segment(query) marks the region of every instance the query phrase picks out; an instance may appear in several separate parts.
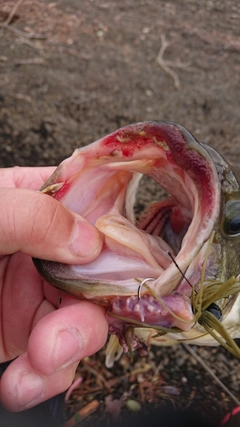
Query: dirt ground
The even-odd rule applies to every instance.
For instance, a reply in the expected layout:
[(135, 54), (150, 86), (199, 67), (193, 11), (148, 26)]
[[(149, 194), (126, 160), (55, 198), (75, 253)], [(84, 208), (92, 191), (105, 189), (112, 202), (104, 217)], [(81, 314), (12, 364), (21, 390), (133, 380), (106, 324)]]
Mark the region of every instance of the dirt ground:
[[(240, 5), (238, 0), (177, 0), (173, 1), (155, 0), (60, 0), (56, 1), (40, 0), (0, 0), (0, 167), (20, 166), (55, 165), (71, 154), (76, 147), (87, 144), (124, 125), (143, 120), (168, 120), (180, 123), (193, 133), (195, 137), (215, 147), (233, 164), (238, 165), (240, 156)], [(112, 370), (105, 369), (103, 352), (83, 362), (78, 373), (83, 379), (82, 385), (73, 392), (66, 410), (66, 418), (70, 416), (93, 400), (98, 400), (98, 409), (82, 424), (97, 425), (97, 420), (107, 419), (110, 426), (114, 413), (134, 410), (129, 403), (132, 399), (144, 412), (150, 402), (157, 407), (169, 406), (183, 410), (188, 408), (219, 419), (236, 404), (199, 365), (183, 346), (172, 348), (153, 349), (148, 357), (140, 358), (136, 355), (133, 364), (129, 364), (129, 357), (125, 354)], [(196, 348), (197, 353), (202, 357), (236, 397), (240, 400), (240, 378), (239, 361), (222, 349)], [(150, 188), (140, 196), (145, 200), (151, 192)], [(117, 401), (115, 406), (109, 404), (111, 398)]]

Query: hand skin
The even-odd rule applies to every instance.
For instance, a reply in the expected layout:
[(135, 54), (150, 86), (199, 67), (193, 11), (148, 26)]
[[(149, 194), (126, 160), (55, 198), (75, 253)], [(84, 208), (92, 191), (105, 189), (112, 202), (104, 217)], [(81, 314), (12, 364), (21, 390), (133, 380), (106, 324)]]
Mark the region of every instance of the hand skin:
[(0, 198), (1, 202), (0, 223), (0, 363), (14, 359), (2, 376), (0, 383), (0, 401), (10, 411), (20, 411), (31, 407), (67, 389), (71, 384), (78, 364), (81, 359), (94, 353), (102, 347), (106, 341), (108, 328), (103, 308), (86, 301), (81, 301), (71, 297), (52, 287), (39, 276), (32, 262), (31, 256), (40, 258), (75, 264), (87, 263), (99, 255), (102, 245), (101, 236), (95, 228), (78, 215), (71, 212), (54, 199), (37, 191), (52, 173), (55, 168), (16, 168), (0, 169)]

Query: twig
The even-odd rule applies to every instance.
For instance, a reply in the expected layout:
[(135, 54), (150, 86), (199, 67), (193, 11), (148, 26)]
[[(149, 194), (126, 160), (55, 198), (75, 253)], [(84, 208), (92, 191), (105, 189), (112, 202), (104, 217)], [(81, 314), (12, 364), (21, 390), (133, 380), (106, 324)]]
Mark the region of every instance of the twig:
[(6, 28), (11, 31), (22, 37), (26, 38), (27, 39), (34, 39), (45, 40), (47, 37), (41, 34), (29, 33), (27, 33), (11, 26), (5, 26), (4, 24), (4, 28)]
[(218, 384), (232, 399), (237, 405), (240, 405), (240, 402), (231, 392), (222, 382), (206, 364), (202, 359), (202, 358), (198, 356), (198, 355), (192, 347), (185, 343), (183, 343), (183, 344), (186, 349), (201, 365), (212, 377)]
[(88, 416), (95, 411), (96, 411), (99, 406), (99, 402), (96, 400), (94, 400), (88, 404), (83, 408), (75, 414), (75, 415), (62, 425), (62, 427), (73, 427), (79, 425), (79, 422), (86, 418)]
[(8, 25), (11, 21), (18, 8), (23, 1), (24, 0), (18, 0), (16, 4), (13, 7), (10, 13), (9, 14), (8, 18), (2, 23), (0, 25), (3, 26), (8, 26)]
[(216, 47), (217, 43), (221, 45), (222, 49), (227, 50), (234, 50), (238, 52), (239, 52), (240, 48), (240, 38), (228, 33), (224, 33), (224, 34), (215, 30), (214, 30), (210, 32), (196, 28), (191, 25), (185, 23), (182, 27), (181, 25), (181, 30), (183, 30), (185, 34), (197, 36), (200, 40), (204, 41), (205, 43), (212, 44)]
[(15, 41), (19, 44), (22, 43), (20, 44), (25, 44), (33, 48), (34, 49), (39, 51), (39, 50), (43, 52), (44, 47), (42, 45), (36, 44), (30, 41), (28, 37), (25, 37), (24, 35), (22, 36), (18, 39)]
[(111, 392), (111, 388), (108, 383), (105, 379), (102, 374), (101, 374), (96, 370), (90, 366), (86, 364), (83, 368), (83, 370), (88, 371), (93, 374), (96, 378), (100, 380), (105, 388), (110, 392)]
[(17, 65), (21, 65), (38, 64), (42, 64), (44, 63), (44, 59), (40, 57), (38, 57), (34, 58), (21, 59), (14, 61), (14, 64)]
[(164, 34), (162, 34), (161, 37), (161, 42), (162, 44), (159, 53), (157, 57), (157, 62), (162, 69), (169, 75), (171, 76), (174, 82), (174, 86), (179, 90), (181, 88), (181, 84), (178, 75), (170, 67), (183, 68), (189, 67), (190, 63), (183, 63), (179, 61), (175, 62), (164, 60), (163, 57), (165, 51), (170, 44), (171, 43), (168, 43)]
[(5, 28), (13, 32), (22, 37), (30, 39), (32, 38), (39, 39), (46, 39), (46, 37), (41, 35), (42, 34), (38, 34), (40, 35), (32, 33), (29, 34), (16, 28), (9, 26), (10, 23), (13, 17), (17, 10), (20, 5), (24, 0), (18, 0), (16, 4), (13, 7), (6, 20), (2, 23), (0, 23), (0, 27)]

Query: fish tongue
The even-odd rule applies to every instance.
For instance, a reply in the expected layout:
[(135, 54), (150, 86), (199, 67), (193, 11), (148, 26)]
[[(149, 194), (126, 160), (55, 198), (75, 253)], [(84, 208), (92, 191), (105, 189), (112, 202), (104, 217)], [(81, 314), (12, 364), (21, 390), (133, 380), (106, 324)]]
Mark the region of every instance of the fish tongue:
[(171, 260), (168, 254), (168, 251), (172, 252), (170, 246), (159, 237), (150, 235), (139, 229), (126, 218), (116, 212), (112, 212), (109, 214), (103, 216), (97, 220), (96, 227), (104, 234), (107, 247), (112, 251), (121, 255), (128, 256), (141, 259), (153, 269), (154, 273), (160, 275), (170, 264)]

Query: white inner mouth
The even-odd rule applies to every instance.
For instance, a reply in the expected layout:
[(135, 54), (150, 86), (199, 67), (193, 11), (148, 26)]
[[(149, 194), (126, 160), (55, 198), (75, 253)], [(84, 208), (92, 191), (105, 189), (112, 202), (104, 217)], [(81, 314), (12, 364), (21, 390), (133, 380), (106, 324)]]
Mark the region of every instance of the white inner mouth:
[[(76, 289), (74, 293), (89, 296), (136, 295), (141, 282), (148, 276), (157, 279), (151, 283), (151, 288), (159, 296), (169, 295), (173, 291), (177, 289), (182, 279), (179, 269), (187, 274), (188, 270), (210, 236), (218, 216), (220, 204), (220, 189), (218, 175), (215, 165), (207, 151), (186, 132), (171, 124), (148, 122), (133, 125), (118, 131), (84, 148), (78, 150), (58, 168), (47, 184), (56, 186), (54, 197), (71, 210), (81, 215), (97, 227), (102, 234), (104, 243), (101, 253), (96, 259), (86, 265), (66, 265), (61, 268), (56, 264), (54, 273), (50, 271), (53, 267), (49, 267), (49, 276), (58, 278), (59, 283), (66, 282)], [(171, 197), (152, 206), (145, 218), (142, 217), (139, 223), (135, 223), (133, 210), (138, 183), (141, 175), (147, 175), (169, 193)], [(179, 268), (172, 262), (169, 252), (174, 257)]]
[[(200, 222), (198, 211), (198, 194), (195, 184), (189, 176), (176, 165), (170, 167), (168, 162), (161, 158), (162, 168), (158, 167), (155, 162), (147, 159), (121, 162), (109, 162), (105, 164), (88, 166), (67, 180), (71, 185), (61, 201), (66, 206), (84, 217), (93, 224), (104, 234), (104, 247), (98, 258), (86, 265), (76, 265), (71, 267), (73, 273), (84, 278), (118, 282), (136, 278), (140, 280), (150, 276), (157, 278), (172, 264), (168, 251), (175, 257), (180, 253), (192, 231), (187, 231), (190, 223), (190, 228), (194, 228), (194, 223)], [(135, 224), (134, 209), (135, 197), (142, 173), (146, 173), (169, 192), (172, 196), (149, 207), (147, 214), (142, 216), (139, 222)], [(176, 233), (172, 226), (172, 217), (175, 209), (181, 218), (182, 226)]]

